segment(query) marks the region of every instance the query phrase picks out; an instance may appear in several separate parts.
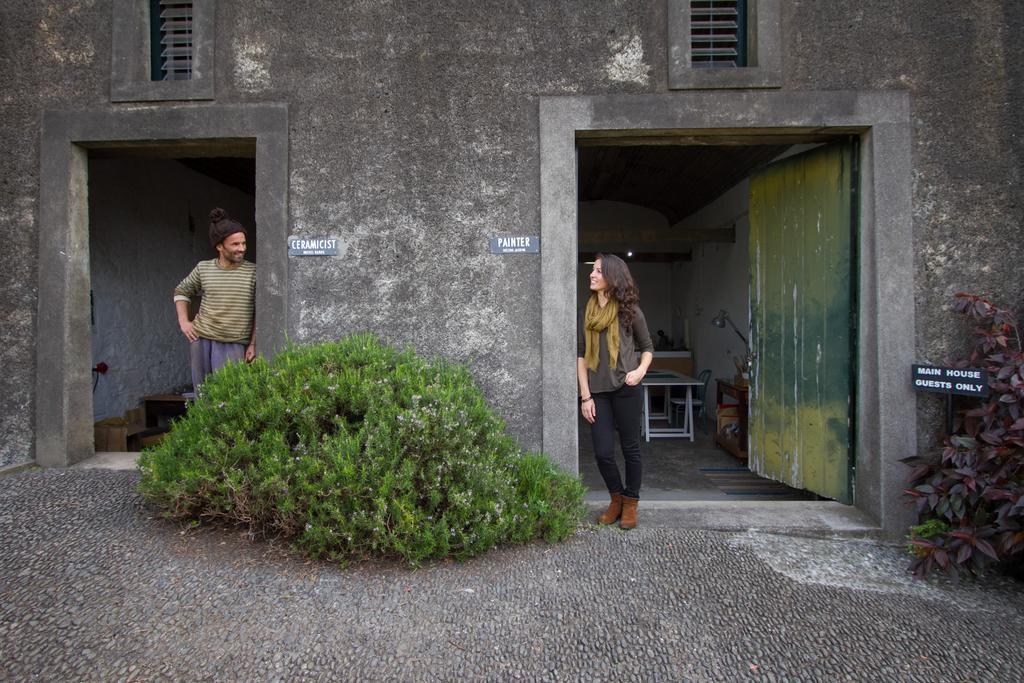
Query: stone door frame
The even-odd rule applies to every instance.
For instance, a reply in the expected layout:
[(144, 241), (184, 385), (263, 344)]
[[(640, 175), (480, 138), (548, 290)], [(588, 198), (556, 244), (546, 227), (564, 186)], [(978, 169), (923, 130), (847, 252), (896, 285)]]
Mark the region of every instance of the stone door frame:
[(179, 105), (105, 111), (45, 111), (42, 120), (38, 230), (38, 308), (36, 334), (35, 462), (43, 467), (68, 466), (93, 455), (93, 413), (91, 387), (91, 340), (89, 295), (88, 152), (91, 147), (144, 147), (162, 143), (200, 145), (239, 140), (256, 144), (255, 213), (261, 245), (256, 304), (257, 348), (267, 353), (283, 346), (287, 316), (288, 112), (284, 104), (253, 105)]
[(703, 144), (715, 144), (715, 140), (804, 141), (854, 134), (860, 137), (859, 321), (854, 505), (874, 517), (888, 534), (903, 534), (914, 515), (902, 502), (902, 493), (906, 471), (898, 459), (916, 452), (916, 399), (906, 375), (914, 359), (914, 274), (913, 267), (911, 123), (909, 93), (901, 91), (688, 91), (649, 95), (563, 96), (540, 97), (539, 107), (541, 216), (541, 281), (543, 373), (543, 449), (566, 470), (578, 473), (578, 428), (575, 367), (577, 236), (577, 180), (576, 141), (578, 137), (610, 137), (693, 138)]

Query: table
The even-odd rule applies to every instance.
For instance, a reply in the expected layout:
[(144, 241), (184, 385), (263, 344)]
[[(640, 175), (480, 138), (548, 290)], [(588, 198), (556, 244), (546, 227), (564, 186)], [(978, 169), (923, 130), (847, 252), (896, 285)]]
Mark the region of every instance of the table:
[[(684, 374), (668, 370), (652, 370), (647, 373), (642, 382), (644, 390), (643, 423), (646, 441), (652, 438), (669, 438), (676, 437), (694, 439), (693, 406), (693, 387), (703, 385), (699, 380)], [(672, 387), (686, 387), (686, 405), (684, 423), (681, 428), (677, 427), (657, 428), (651, 426), (651, 421), (655, 419), (663, 419), (668, 421)], [(663, 413), (652, 413), (650, 407), (650, 387), (665, 387), (665, 393)]]
[(731, 439), (723, 436), (720, 430), (716, 428), (715, 443), (731, 453), (736, 457), (742, 460), (747, 458), (748, 407), (749, 393), (749, 385), (736, 383), (734, 379), (716, 378), (717, 398), (716, 405), (722, 405), (722, 396), (730, 396), (737, 400), (737, 413), (738, 439)]
[(186, 414), (187, 408), (187, 397), (175, 394), (162, 394), (143, 397), (144, 422), (147, 428), (153, 428), (160, 427), (165, 429), (169, 428), (170, 422), (173, 418)]

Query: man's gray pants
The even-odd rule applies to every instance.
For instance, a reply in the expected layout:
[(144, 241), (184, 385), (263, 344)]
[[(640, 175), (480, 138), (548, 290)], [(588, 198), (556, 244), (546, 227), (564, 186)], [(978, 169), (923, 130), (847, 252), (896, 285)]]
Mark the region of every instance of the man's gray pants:
[(199, 337), (196, 342), (190, 342), (190, 357), (193, 386), (197, 396), (199, 395), (200, 386), (207, 375), (215, 371), (230, 361), (244, 361), (245, 345), (241, 343), (225, 343)]

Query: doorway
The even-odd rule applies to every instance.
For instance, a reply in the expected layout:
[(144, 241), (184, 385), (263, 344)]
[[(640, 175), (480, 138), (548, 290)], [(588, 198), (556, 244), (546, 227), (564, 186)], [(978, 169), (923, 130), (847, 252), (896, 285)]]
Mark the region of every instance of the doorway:
[(160, 439), (173, 416), (183, 411), (192, 390), (187, 347), (179, 330), (169, 295), (198, 262), (218, 256), (208, 239), (208, 214), (213, 207), (221, 207), (248, 229), (246, 259), (255, 263), (258, 240), (255, 221), (255, 147), (252, 143), (207, 141), (203, 144), (113, 147), (88, 150), (89, 264), (93, 418), (101, 425), (98, 429), (97, 451), (135, 451)]
[[(765, 190), (783, 167), (787, 178), (824, 144), (759, 144), (649, 145), (643, 139), (578, 139), (579, 234), (578, 309), (588, 298), (587, 276), (596, 252), (614, 253), (626, 260), (641, 293), (641, 303), (656, 347), (649, 378), (674, 375), (698, 382), (690, 390), (694, 399), (692, 428), (686, 430), (685, 389), (648, 386), (651, 438), (644, 441), (645, 498), (656, 500), (804, 500), (820, 495), (841, 499), (815, 476), (824, 458), (849, 460), (849, 442), (835, 443), (813, 437), (817, 413), (800, 423), (803, 447), (785, 451), (787, 469), (780, 468), (779, 417), (796, 408), (779, 362), (792, 362), (789, 347), (818, 330), (817, 308), (800, 312), (800, 331), (775, 329), (765, 335), (763, 320), (778, 320), (776, 299), (764, 295), (759, 284), (768, 275), (787, 279), (802, 301), (816, 296), (804, 293), (804, 280), (816, 293), (825, 289), (810, 267), (798, 272), (794, 264), (821, 261), (820, 254), (837, 241), (827, 229), (817, 245), (811, 231), (796, 241), (775, 239), (783, 228), (793, 234), (807, 203), (828, 202), (820, 195), (805, 197), (800, 183), (770, 197), (777, 215), (765, 221)], [(835, 353), (798, 369), (815, 377), (830, 369), (829, 381), (811, 385), (801, 396), (847, 393), (851, 357)], [(603, 486), (594, 465), (588, 424), (579, 422), (579, 469), (595, 500), (604, 497)], [(848, 298), (829, 304), (846, 323), (851, 309)], [(749, 387), (750, 369), (774, 380)], [(779, 242), (789, 242), (789, 252), (771, 257)], [(809, 183), (823, 172), (814, 167), (800, 180)], [(812, 406), (800, 405), (801, 416), (821, 408), (820, 400)], [(761, 404), (773, 406), (773, 422), (765, 420)], [(850, 245), (850, 225), (843, 225), (846, 247)], [(842, 409), (850, 409), (849, 394), (842, 394)], [(748, 424), (757, 438), (751, 450)], [(835, 339), (850, 341), (849, 330), (839, 335)], [(755, 204), (752, 237), (751, 202)], [(843, 196), (849, 207), (849, 187)], [(756, 361), (771, 360), (770, 368)], [(780, 317), (793, 317), (787, 308)]]
[[(260, 241), (260, 274), (256, 294), (256, 344), (258, 353), (271, 354), (284, 345), (287, 334), (287, 311), (288, 119), (286, 106), (275, 104), (252, 105), (215, 105), (94, 111), (45, 111), (41, 139), (41, 180), (40, 184), (35, 442), (35, 461), (42, 466), (68, 466), (94, 455), (92, 382), (93, 376), (90, 258), (90, 203), (88, 199), (90, 163), (99, 163), (109, 149), (120, 158), (138, 152), (145, 159), (166, 158), (180, 160), (198, 156), (188, 150), (204, 150), (208, 157), (255, 159), (255, 171), (248, 173), (255, 187), (251, 203)], [(224, 153), (223, 149), (246, 149), (246, 153)], [(179, 220), (187, 222), (187, 210)]]
[(540, 102), (543, 361), (543, 449), (566, 469), (578, 472), (578, 431), (574, 369), (576, 276), (580, 248), (576, 240), (577, 143), (582, 139), (633, 139), (639, 144), (707, 145), (712, 144), (789, 144), (826, 142), (835, 136), (854, 135), (862, 141), (858, 156), (862, 190), (855, 200), (860, 218), (856, 337), (859, 363), (853, 372), (856, 384), (854, 458), (858, 468), (852, 504), (878, 520), (885, 531), (898, 533), (911, 522), (912, 514), (901, 502), (904, 473), (896, 458), (915, 450), (916, 434), (905, 426), (914, 423), (915, 398), (904, 371), (913, 361), (913, 269), (909, 97), (903, 92), (823, 92), (722, 91), (718, 92), (683, 92), (645, 96), (548, 97)]

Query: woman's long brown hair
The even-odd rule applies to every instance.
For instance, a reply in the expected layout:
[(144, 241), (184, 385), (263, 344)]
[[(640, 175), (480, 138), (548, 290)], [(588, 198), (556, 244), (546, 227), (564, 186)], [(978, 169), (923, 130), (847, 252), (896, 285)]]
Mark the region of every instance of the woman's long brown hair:
[(635, 308), (639, 303), (639, 292), (626, 263), (620, 258), (613, 254), (597, 254), (595, 261), (600, 260), (602, 274), (608, 285), (608, 295), (617, 301), (619, 307), (618, 312), (620, 323), (625, 329), (627, 335), (631, 335)]

